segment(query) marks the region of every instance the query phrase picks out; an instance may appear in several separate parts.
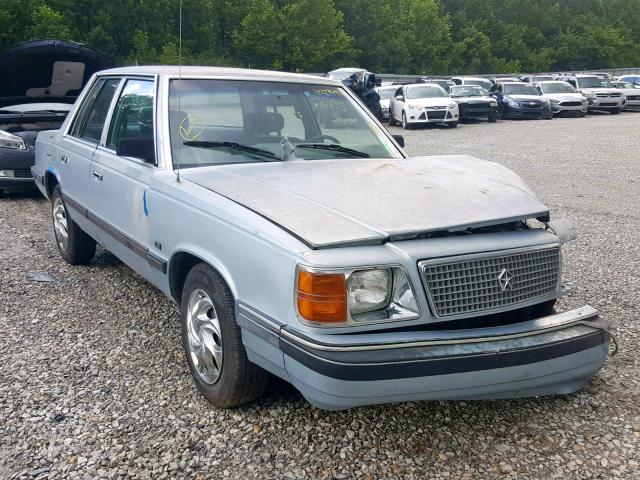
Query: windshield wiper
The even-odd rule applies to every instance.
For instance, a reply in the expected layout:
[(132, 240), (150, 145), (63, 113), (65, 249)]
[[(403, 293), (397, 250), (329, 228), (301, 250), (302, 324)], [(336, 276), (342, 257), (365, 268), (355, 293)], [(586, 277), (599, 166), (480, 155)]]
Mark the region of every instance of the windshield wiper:
[(243, 152), (251, 153), (276, 160), (280, 160), (270, 151), (233, 142), (205, 141), (184, 141), (183, 144), (189, 146), (203, 148), (217, 148), (224, 147)]
[(363, 152), (353, 149), (337, 144), (324, 144), (310, 143), (304, 144), (296, 144), (295, 147), (300, 149), (300, 147), (313, 149), (326, 150), (334, 151), (349, 154), (353, 156), (360, 157), (368, 158), (371, 156), (367, 153)]

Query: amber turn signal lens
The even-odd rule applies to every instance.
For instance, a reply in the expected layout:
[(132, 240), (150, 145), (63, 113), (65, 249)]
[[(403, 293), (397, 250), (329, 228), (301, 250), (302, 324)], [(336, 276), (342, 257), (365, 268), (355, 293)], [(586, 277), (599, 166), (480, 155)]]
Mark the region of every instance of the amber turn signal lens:
[(298, 274), (297, 285), (297, 305), (299, 314), (308, 321), (322, 323), (331, 323), (346, 322), (347, 318), (346, 287), (345, 277), (341, 274), (321, 274), (300, 270)]

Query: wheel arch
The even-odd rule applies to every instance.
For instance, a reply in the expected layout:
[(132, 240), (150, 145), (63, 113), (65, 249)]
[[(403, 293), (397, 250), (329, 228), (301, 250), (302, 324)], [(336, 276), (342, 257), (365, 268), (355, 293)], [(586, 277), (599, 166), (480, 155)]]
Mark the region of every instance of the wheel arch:
[(45, 174), (44, 181), (45, 190), (48, 198), (51, 199), (55, 186), (60, 184), (57, 172), (52, 168), (48, 168)]
[(169, 291), (172, 299), (179, 305), (181, 301), (182, 291), (187, 277), (192, 268), (197, 264), (204, 263), (214, 270), (225, 282), (231, 291), (235, 298), (237, 298), (235, 287), (231, 281), (229, 273), (224, 267), (200, 254), (184, 250), (180, 250), (173, 253), (168, 264), (168, 268), (167, 272), (169, 284)]

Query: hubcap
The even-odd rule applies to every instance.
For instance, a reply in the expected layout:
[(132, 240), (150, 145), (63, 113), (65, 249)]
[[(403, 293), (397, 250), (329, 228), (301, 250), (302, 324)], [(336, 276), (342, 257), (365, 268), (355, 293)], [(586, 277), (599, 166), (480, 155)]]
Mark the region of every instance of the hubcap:
[(191, 293), (188, 304), (186, 324), (188, 337), (187, 342), (191, 360), (201, 380), (208, 384), (213, 384), (217, 382), (221, 374), (223, 363), (222, 337), (219, 322), (214, 305), (209, 295), (203, 289), (196, 289)]
[(61, 198), (57, 197), (54, 202), (53, 209), (54, 230), (57, 242), (61, 250), (66, 252), (68, 248), (69, 237), (68, 234), (68, 223), (66, 211), (64, 204)]

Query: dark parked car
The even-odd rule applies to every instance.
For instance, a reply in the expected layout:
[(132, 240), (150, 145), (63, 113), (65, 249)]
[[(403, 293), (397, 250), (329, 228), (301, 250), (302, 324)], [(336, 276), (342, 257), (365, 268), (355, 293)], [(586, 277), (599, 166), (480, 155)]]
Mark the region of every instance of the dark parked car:
[(376, 88), (382, 84), (381, 80), (376, 78), (375, 74), (364, 69), (354, 68), (341, 68), (327, 73), (326, 77), (340, 81), (346, 86), (352, 90), (363, 102), (372, 113), (382, 122), (383, 116), (380, 101), (380, 97)]
[(0, 139), (0, 191), (34, 189), (34, 183), (30, 169), (34, 162), (35, 139), (39, 131), (56, 129), (60, 127), (83, 87), (95, 72), (113, 66), (106, 58), (97, 52), (79, 43), (57, 40), (36, 40), (17, 44), (0, 54)]
[(497, 100), (491, 96), (484, 88), (474, 85), (454, 85), (450, 90), (450, 96), (458, 104), (459, 110), (459, 118), (460, 122), (464, 122), (468, 120), (485, 118), (490, 122), (496, 122), (498, 116), (497, 107)]
[(531, 84), (520, 82), (505, 82), (503, 83), (498, 83), (492, 88), (491, 95), (497, 99), (498, 103), (498, 111), (499, 117), (503, 119), (512, 118), (522, 119), (535, 118), (552, 119), (553, 116), (549, 101)]

